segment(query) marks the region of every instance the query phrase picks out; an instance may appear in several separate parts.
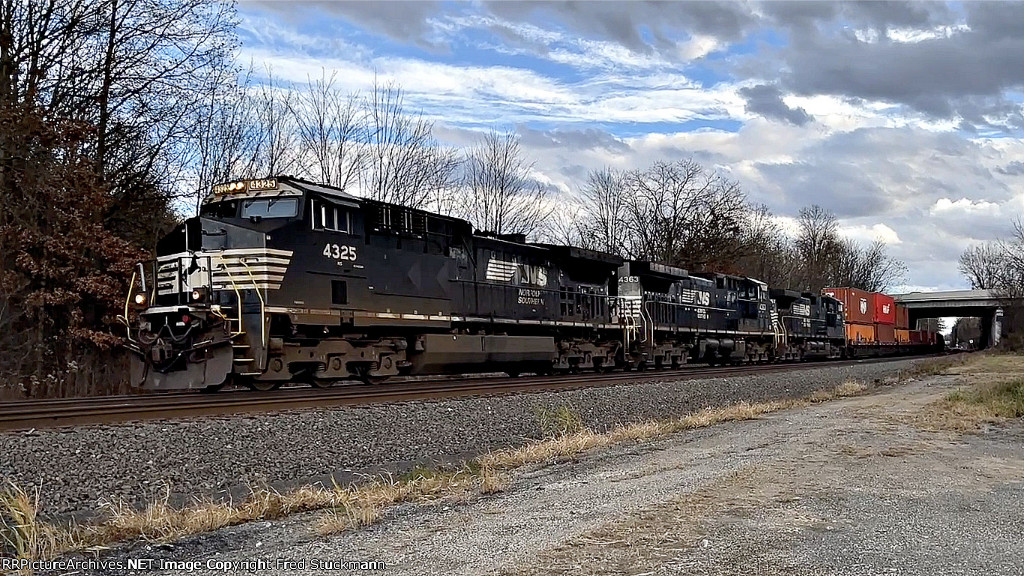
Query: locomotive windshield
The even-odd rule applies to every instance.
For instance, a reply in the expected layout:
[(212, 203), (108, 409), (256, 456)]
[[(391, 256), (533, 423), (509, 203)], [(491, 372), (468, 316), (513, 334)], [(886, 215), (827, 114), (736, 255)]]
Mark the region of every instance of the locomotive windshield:
[(222, 201), (204, 204), (201, 209), (201, 215), (216, 218), (236, 218), (238, 210), (238, 201)]
[(242, 212), (242, 218), (259, 217), (264, 219), (271, 218), (284, 218), (297, 216), (298, 211), (298, 198), (270, 198), (268, 199), (252, 199), (243, 201)]

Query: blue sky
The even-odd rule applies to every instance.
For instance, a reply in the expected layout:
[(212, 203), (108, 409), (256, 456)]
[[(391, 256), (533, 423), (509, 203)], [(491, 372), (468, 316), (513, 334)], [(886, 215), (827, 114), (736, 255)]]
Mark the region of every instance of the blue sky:
[(365, 92), (376, 78), (400, 84), (408, 106), (435, 122), (435, 134), (446, 143), (465, 147), (487, 129), (517, 129), (536, 176), (558, 194), (572, 195), (590, 169), (648, 167), (653, 161), (692, 158), (738, 181), (752, 202), (767, 204), (786, 225), (802, 206), (818, 203), (840, 216), (844, 234), (864, 243), (879, 238), (910, 268), (905, 289), (948, 289), (966, 286), (956, 269), (956, 258), (969, 244), (1007, 235), (1024, 206), (1024, 3), (994, 2), (943, 3), (919, 2), (820, 3), (816, 2), (241, 2), (241, 58), (296, 84), (334, 72), (343, 90)]

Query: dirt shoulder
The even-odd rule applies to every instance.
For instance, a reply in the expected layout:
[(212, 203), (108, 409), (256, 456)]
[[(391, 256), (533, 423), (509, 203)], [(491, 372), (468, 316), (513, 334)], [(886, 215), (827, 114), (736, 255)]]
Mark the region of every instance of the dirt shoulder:
[(457, 502), (399, 506), (370, 527), (323, 539), (309, 530), (310, 518), (292, 517), (281, 522), (244, 525), (181, 542), (172, 551), (148, 550), (144, 554), (198, 562), (267, 561), (265, 573), (288, 573), (283, 562), (305, 562), (305, 573), (338, 573), (330, 569), (308, 570), (312, 561), (382, 561), (388, 574), (804, 574), (845, 575), (1024, 574), (1024, 441), (1024, 426), (1019, 419), (985, 423), (981, 431), (965, 434), (922, 418), (965, 382), (963, 375), (948, 373), (877, 390), (871, 394), (777, 412), (759, 418), (676, 434), (667, 438), (592, 451), (572, 462), (518, 470), (504, 493)]
[[(920, 414), (958, 385), (956, 377), (940, 376), (872, 396), (850, 399), (768, 417), (751, 436), (773, 440), (773, 445), (761, 448), (728, 432), (735, 445), (714, 455), (732, 463), (749, 460), (734, 472), (696, 486), (658, 504), (624, 515), (584, 532), (505, 574), (922, 574), (1024, 574), (1024, 542), (1018, 536), (1024, 532), (1024, 436), (1019, 423), (978, 436), (921, 429)], [(684, 460), (683, 466), (702, 464)]]

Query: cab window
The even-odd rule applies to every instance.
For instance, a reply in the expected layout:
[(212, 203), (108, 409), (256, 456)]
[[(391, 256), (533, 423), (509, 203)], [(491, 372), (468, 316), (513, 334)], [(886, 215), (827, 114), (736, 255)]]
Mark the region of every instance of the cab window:
[(297, 216), (298, 210), (298, 199), (294, 198), (266, 198), (264, 199), (252, 199), (244, 200), (242, 204), (242, 218), (249, 218), (254, 217), (265, 218), (284, 218)]
[(314, 200), (312, 203), (312, 225), (314, 230), (323, 230), (348, 233), (352, 231), (350, 212), (346, 209), (329, 203)]
[(216, 218), (236, 218), (238, 211), (238, 201), (225, 201), (208, 203), (202, 206), (201, 215)]

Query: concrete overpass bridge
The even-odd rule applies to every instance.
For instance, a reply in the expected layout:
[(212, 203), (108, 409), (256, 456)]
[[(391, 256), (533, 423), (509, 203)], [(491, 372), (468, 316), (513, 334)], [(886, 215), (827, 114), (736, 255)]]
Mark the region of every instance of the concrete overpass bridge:
[(956, 316), (961, 317), (980, 317), (982, 322), (982, 348), (998, 344), (1001, 332), (1002, 306), (1006, 303), (990, 290), (961, 290), (957, 291), (921, 292), (893, 295), (896, 301), (908, 309), (910, 324), (914, 328), (918, 319)]

